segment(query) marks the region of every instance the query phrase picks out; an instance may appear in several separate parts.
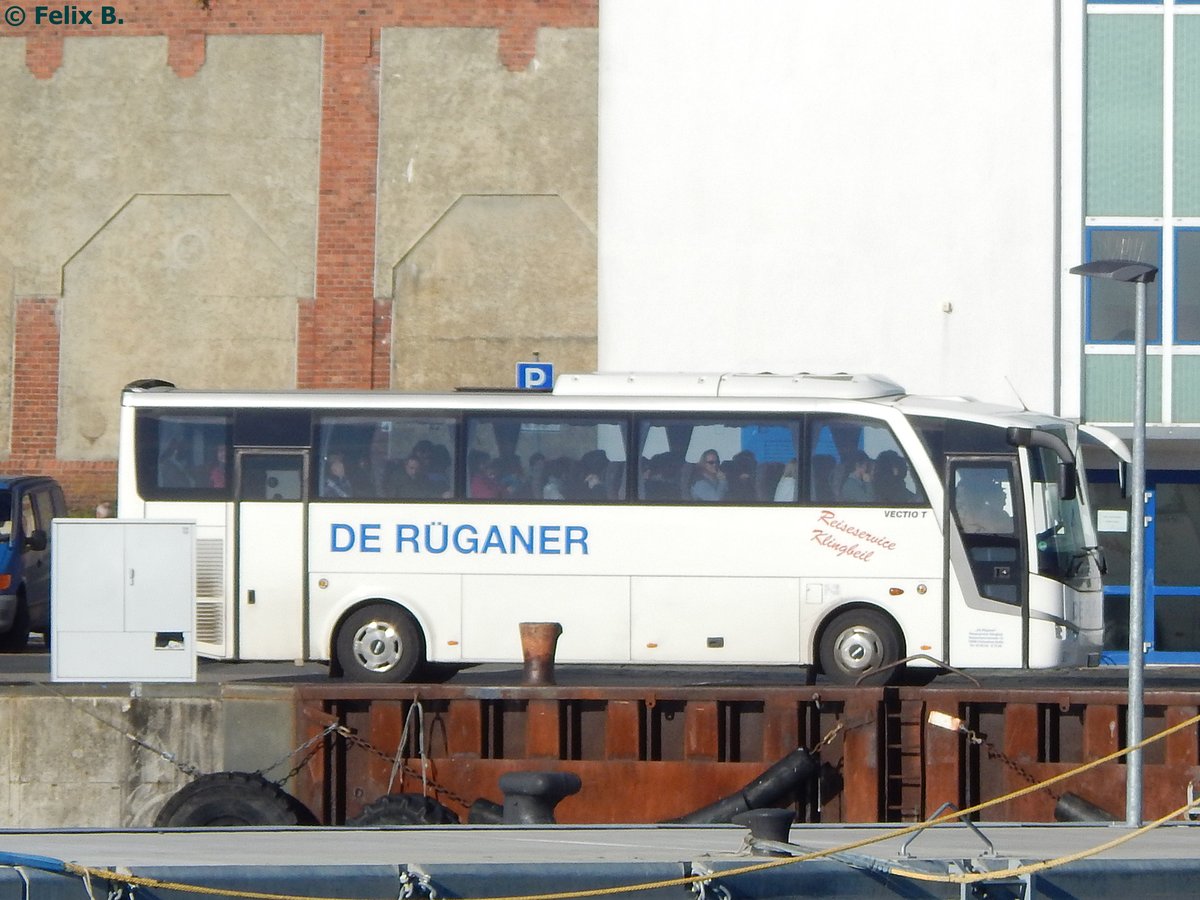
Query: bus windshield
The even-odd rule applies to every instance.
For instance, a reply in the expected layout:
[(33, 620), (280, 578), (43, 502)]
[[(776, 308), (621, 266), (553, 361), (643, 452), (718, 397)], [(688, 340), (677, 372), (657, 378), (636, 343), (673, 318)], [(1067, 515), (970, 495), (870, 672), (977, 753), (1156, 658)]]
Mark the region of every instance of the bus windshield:
[(1099, 550), (1088, 541), (1088, 534), (1084, 527), (1083, 492), (1078, 490), (1074, 498), (1067, 500), (1061, 499), (1057, 479), (1059, 459), (1049, 448), (1030, 448), (1032, 483), (1032, 506), (1031, 513), (1036, 543), (1039, 573), (1068, 585), (1086, 590), (1098, 588), (1100, 575)]

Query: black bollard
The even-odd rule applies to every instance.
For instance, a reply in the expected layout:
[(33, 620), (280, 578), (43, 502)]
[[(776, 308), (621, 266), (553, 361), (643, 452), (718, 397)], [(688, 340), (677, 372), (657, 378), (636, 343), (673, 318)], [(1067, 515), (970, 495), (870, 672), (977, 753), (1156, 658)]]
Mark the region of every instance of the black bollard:
[(580, 777), (572, 772), (511, 772), (500, 776), (499, 785), (505, 796), (503, 811), (503, 824), (555, 824), (554, 809), (562, 799), (579, 791), (582, 786)]
[[(751, 810), (733, 815), (732, 823), (748, 827), (752, 840), (783, 844), (787, 843), (790, 835), (790, 828), (795, 819), (795, 812), (789, 809), (763, 808)], [(763, 849), (752, 845), (752, 850), (756, 855), (773, 856), (787, 855), (783, 850)]]

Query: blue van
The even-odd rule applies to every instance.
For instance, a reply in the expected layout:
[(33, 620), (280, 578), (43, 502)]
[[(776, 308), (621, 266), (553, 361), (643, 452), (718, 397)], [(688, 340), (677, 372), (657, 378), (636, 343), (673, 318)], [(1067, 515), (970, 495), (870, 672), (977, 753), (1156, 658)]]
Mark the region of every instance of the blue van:
[(50, 582), (51, 572), (50, 523), (53, 518), (67, 516), (64, 492), (54, 479), (42, 476), (0, 476), (0, 652), (10, 652), (25, 649), (31, 632), (43, 633), (48, 643), (50, 627)]

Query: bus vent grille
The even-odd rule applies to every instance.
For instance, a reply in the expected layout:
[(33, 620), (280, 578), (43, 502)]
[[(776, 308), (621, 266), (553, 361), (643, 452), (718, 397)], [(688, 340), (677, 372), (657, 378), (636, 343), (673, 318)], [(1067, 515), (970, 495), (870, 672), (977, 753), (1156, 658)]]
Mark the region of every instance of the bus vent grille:
[(196, 614), (196, 641), (222, 646), (224, 637), (223, 627), (224, 601), (202, 600), (197, 601)]
[(197, 539), (196, 547), (196, 641), (221, 646), (224, 642), (224, 609), (225, 605), (224, 552), (224, 542), (220, 539)]
[(196, 543), (196, 597), (203, 599), (224, 600), (224, 554), (223, 541), (219, 539), (199, 539)]

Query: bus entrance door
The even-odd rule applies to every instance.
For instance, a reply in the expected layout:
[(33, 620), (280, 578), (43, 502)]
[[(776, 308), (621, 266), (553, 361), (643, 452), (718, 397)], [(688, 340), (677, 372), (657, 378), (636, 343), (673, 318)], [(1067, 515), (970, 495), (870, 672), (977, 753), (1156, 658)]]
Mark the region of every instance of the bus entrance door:
[(236, 569), (235, 635), (235, 658), (269, 660), (304, 659), (305, 605), (305, 554), (304, 526), (308, 455), (305, 451), (237, 450)]
[[(951, 665), (981, 668), (1028, 665), (1028, 569), (1020, 510), (1022, 497), (1015, 461), (1008, 457), (948, 457), (945, 483), (947, 487), (946, 544), (947, 575), (945, 640)], [(994, 614), (980, 617), (981, 612)]]

